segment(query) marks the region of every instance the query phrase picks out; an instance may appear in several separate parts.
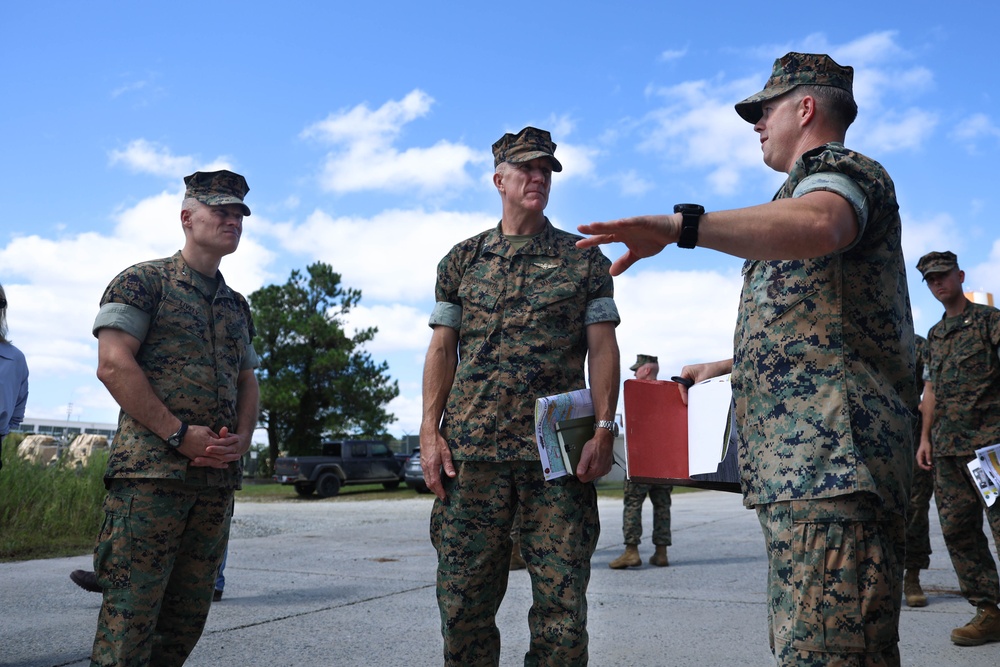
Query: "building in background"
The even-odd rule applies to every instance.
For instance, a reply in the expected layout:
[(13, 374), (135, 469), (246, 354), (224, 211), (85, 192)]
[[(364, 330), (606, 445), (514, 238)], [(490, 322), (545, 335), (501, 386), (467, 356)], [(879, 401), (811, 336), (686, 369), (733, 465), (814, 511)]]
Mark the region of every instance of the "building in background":
[(68, 441), (81, 434), (88, 434), (101, 435), (111, 439), (117, 430), (117, 424), (68, 420), (36, 419), (29, 417), (25, 417), (19, 428), (14, 432), (21, 432), (27, 434), (35, 434), (48, 435), (60, 439), (64, 438)]
[(964, 294), (969, 301), (979, 304), (994, 306), (994, 300), (991, 292), (979, 291), (971, 291)]

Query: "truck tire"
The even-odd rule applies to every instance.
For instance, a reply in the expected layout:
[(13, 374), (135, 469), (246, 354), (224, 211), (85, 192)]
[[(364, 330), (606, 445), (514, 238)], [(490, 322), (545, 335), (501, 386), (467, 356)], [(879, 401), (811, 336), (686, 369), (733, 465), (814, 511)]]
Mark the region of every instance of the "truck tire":
[(316, 482), (316, 493), (319, 497), (324, 498), (335, 496), (338, 494), (341, 486), (341, 479), (334, 473), (328, 472), (320, 475)]
[(295, 490), (298, 495), (303, 497), (307, 497), (312, 495), (315, 489), (314, 485), (306, 482), (296, 482), (294, 485)]
[(399, 480), (389, 482), (384, 482), (383, 487), (387, 490), (394, 490), (396, 489), (401, 485)]

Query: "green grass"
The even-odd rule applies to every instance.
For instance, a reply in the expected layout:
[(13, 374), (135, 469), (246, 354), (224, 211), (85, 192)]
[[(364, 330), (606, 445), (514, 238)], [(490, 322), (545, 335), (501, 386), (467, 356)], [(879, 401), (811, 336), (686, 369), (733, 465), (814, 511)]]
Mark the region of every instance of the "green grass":
[[(86, 466), (78, 470), (61, 466), (40, 466), (22, 460), (16, 456), (16, 448), (23, 436), (13, 433), (4, 440), (2, 454), (3, 467), (0, 471), (0, 562), (79, 555), (92, 552), (102, 518), (102, 506), (105, 495), (103, 476), (107, 460), (107, 451), (99, 452), (92, 457)], [(244, 502), (332, 503), (365, 500), (387, 500), (419, 497), (432, 501), (433, 495), (419, 494), (404, 485), (395, 490), (385, 490), (381, 484), (344, 486), (337, 496), (324, 499), (315, 496), (300, 498), (291, 485), (285, 486), (266, 480), (248, 480), (236, 494), (236, 500)], [(597, 486), (600, 497), (619, 498), (623, 497), (622, 482), (602, 482)], [(675, 486), (674, 493), (690, 492), (695, 490)]]
[(2, 455), (3, 465), (0, 476), (0, 561), (6, 561), (76, 555), (92, 550), (102, 516), (101, 509), (105, 491), (102, 477), (107, 459), (107, 452), (97, 453), (81, 470), (60, 466), (45, 467), (24, 461), (16, 456), (16, 448), (22, 437), (16, 433), (4, 439)]

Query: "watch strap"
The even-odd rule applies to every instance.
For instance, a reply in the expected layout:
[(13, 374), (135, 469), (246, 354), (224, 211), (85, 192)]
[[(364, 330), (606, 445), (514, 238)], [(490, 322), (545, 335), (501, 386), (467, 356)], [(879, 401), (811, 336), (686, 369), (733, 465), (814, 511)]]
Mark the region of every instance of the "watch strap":
[(617, 437), (618, 433), (617, 423), (612, 420), (599, 420), (595, 422), (595, 432), (597, 428), (602, 428), (606, 429), (612, 433), (613, 435)]
[(182, 421), (180, 426), (176, 432), (167, 438), (166, 442), (173, 448), (179, 448), (182, 443), (188, 427), (187, 423)]
[(693, 204), (678, 204), (674, 206), (674, 213), (681, 213), (682, 217), (682, 224), (680, 234), (677, 243), (678, 247), (688, 249), (692, 249), (697, 247), (700, 218), (704, 213), (704, 206)]

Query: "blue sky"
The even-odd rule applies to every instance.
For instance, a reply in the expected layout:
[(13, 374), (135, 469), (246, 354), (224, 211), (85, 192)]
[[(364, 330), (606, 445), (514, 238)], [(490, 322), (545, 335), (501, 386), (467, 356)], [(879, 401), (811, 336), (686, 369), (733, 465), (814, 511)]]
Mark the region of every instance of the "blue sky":
[[(775, 58), (790, 50), (823, 52), (856, 69), (855, 90), (861, 111), (846, 143), (884, 163), (896, 183), (904, 224), (904, 245), (917, 332), (925, 332), (942, 313), (912, 268), (924, 251), (952, 249), (967, 272), (966, 288), (1000, 292), (1000, 242), (994, 157), (1000, 145), (994, 9), (958, 12), (919, 2), (817, 4), (786, 11), (777, 3), (568, 2), (487, 4), (463, 2), (271, 3), (18, 2), (6, 8), (0, 32), (5, 92), (0, 118), (6, 144), (0, 154), (0, 280), (8, 291), (10, 337), (26, 354), (31, 371), (28, 416), (72, 419), (113, 422), (118, 409), (95, 376), (96, 342), (89, 332), (105, 284), (130, 263), (174, 253), (184, 242), (178, 219), (183, 176), (197, 169), (231, 168), (247, 176), (251, 209), (240, 248), (221, 265), (227, 281), (244, 295), (321, 259), (364, 294), (347, 327), (378, 326), (380, 332), (367, 349), (400, 383), (392, 433), (417, 433), (420, 413), (420, 380), (436, 264), (452, 244), (497, 223), (500, 207), (492, 182), (492, 142), (529, 124), (551, 130), (564, 171), (554, 177), (548, 215), (557, 226), (572, 230), (583, 222), (667, 211), (678, 201), (695, 201), (711, 210), (751, 205), (770, 199), (783, 177), (762, 164), (757, 137), (732, 105), (763, 86)], [(624, 379), (636, 353), (658, 354), (665, 376), (689, 362), (729, 357), (742, 262), (711, 251), (670, 248), (616, 280)], [(615, 259), (623, 248), (605, 249)]]

